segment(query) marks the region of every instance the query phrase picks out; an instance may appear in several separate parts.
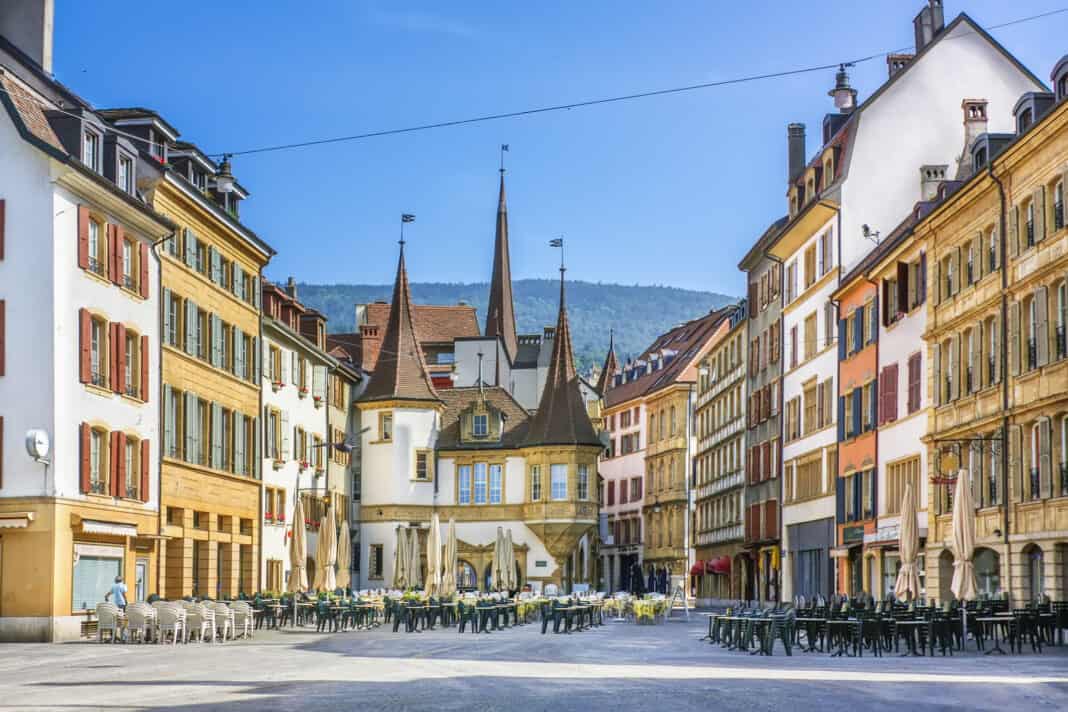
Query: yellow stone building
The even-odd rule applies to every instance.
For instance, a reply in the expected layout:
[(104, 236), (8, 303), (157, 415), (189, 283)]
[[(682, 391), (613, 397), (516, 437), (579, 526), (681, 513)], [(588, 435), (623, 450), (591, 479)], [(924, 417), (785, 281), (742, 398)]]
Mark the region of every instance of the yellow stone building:
[[(1068, 176), (1068, 64), (1066, 57), (1052, 73), (1057, 94), (1026, 93), (1015, 107), (1016, 134), (979, 134), (969, 149), (974, 175), (962, 183), (943, 183), (938, 204), (916, 228), (917, 238), (927, 242), (929, 259), (927, 344), (933, 411), (928, 421), (930, 529), (927, 539), (926, 595), (938, 599), (949, 598), (953, 556), (950, 549), (953, 476), (968, 476), (977, 508), (975, 568), (980, 595), (1009, 595), (1018, 606), (1042, 594), (1063, 601), (1068, 574), (1068, 371), (1066, 339), (1068, 316), (1068, 243), (1064, 199)], [(985, 115), (985, 103), (975, 101), (975, 109)]]
[(160, 592), (166, 599), (190, 595), (223, 597), (251, 592), (259, 588), (261, 509), (259, 438), (261, 341), (260, 332), (261, 271), (275, 252), (239, 220), (239, 202), (249, 194), (229, 175), (228, 162), (219, 167), (193, 145), (180, 140), (156, 114), (142, 110), (112, 110), (109, 117), (129, 132), (142, 131), (147, 138), (158, 138), (157, 156), (165, 168), (161, 180), (144, 188), (153, 207), (180, 227), (161, 251), (163, 332), (162, 339), (162, 430)]

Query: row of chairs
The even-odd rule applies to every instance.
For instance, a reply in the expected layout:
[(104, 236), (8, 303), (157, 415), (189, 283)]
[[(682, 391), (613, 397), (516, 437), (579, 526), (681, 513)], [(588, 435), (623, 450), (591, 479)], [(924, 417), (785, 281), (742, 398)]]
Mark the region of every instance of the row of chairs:
[(124, 640), (142, 642), (153, 640), (161, 643), (169, 639), (175, 644), (180, 640), (185, 643), (192, 637), (215, 642), (234, 639), (239, 635), (251, 638), (253, 629), (253, 610), (246, 601), (235, 601), (230, 604), (215, 602), (168, 601), (157, 600), (152, 603), (130, 603), (123, 612), (115, 604), (108, 602), (100, 603), (97, 607), (98, 640), (102, 642), (106, 633), (112, 643)]

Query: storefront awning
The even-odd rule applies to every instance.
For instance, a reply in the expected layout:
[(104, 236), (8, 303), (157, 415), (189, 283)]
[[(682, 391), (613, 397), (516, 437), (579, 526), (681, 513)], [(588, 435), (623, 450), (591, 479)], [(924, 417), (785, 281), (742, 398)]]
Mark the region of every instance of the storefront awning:
[(34, 512), (27, 511), (25, 512), (6, 512), (0, 513), (0, 529), (10, 529), (27, 528), (36, 516)]
[(691, 567), (690, 574), (692, 576), (697, 576), (702, 575), (705, 571), (705, 561), (698, 561)]
[(725, 575), (730, 573), (731, 569), (731, 558), (725, 555), (723, 556), (717, 557), (707, 562), (706, 569), (709, 573)]
[(125, 537), (135, 537), (138, 535), (136, 525), (121, 523), (84, 519), (81, 524), (82, 532), (88, 534), (96, 534)]

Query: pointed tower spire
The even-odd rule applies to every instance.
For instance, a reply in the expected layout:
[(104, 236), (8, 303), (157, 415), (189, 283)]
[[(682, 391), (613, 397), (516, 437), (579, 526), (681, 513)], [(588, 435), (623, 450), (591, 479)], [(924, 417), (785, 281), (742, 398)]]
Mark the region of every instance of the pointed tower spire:
[(485, 337), (500, 337), (504, 344), (509, 361), (514, 361), (518, 350), (511, 277), (508, 237), (508, 225), (502, 151), (502, 167), (500, 171), (499, 199), (497, 212), (495, 240), (492, 276), (486, 318)]
[(607, 355), (596, 386), (597, 391), (602, 395), (613, 385), (614, 374), (618, 367), (618, 365), (614, 351), (614, 330), (610, 330), (610, 341)]
[(560, 298), (558, 318), (550, 363), (538, 407), (532, 419), (524, 445), (601, 445), (598, 435), (589, 418), (581, 393), (578, 374), (575, 369), (565, 297), (564, 278), (565, 268), (561, 266)]
[(423, 355), (414, 330), (409, 283), (405, 265), (403, 237), (400, 243), (400, 253), (389, 318), (376, 365), (369, 383), (360, 401), (409, 400), (441, 402), (428, 374)]

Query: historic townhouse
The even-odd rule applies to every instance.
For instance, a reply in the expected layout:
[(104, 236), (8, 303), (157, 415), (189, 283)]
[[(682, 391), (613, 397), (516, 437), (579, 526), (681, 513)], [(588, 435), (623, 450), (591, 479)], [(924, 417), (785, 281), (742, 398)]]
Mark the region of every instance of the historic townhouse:
[(836, 578), (827, 555), (848, 559), (849, 549), (839, 547), (835, 522), (837, 479), (845, 473), (839, 468), (835, 427), (838, 411), (829, 403), (838, 392), (836, 350), (838, 310), (829, 298), (838, 285), (839, 270), (852, 271), (913, 207), (921, 197), (915, 174), (921, 167), (957, 164), (961, 142), (960, 104), (963, 99), (985, 96), (992, 106), (1011, 105), (1022, 92), (1042, 89), (1042, 84), (967, 16), (962, 14), (944, 27), (940, 0), (930, 0), (915, 20), (917, 54), (888, 56), (888, 80), (859, 107), (844, 69), (839, 71), (831, 95), (838, 111), (824, 117), (821, 148), (806, 166), (803, 134), (792, 126), (788, 196), (790, 220), (768, 251), (784, 263), (783, 309), (784, 365), (783, 390), (784, 412), (784, 597), (831, 593)]
[(696, 444), (693, 423), (693, 409), (699, 362), (724, 337), (730, 326), (727, 317), (732, 308), (727, 307), (686, 323), (668, 332), (654, 343), (633, 366), (635, 376), (645, 375), (643, 400), (647, 417), (647, 441), (645, 455), (645, 494), (643, 502), (644, 530), (643, 560), (647, 567), (666, 570), (669, 575), (685, 578), (692, 568), (693, 545), (691, 524), (692, 480), (689, 470)]
[[(305, 526), (308, 551), (316, 551), (317, 534), (324, 516), (344, 508), (343, 501), (333, 503), (327, 477), (327, 464), (332, 455), (331, 442), (344, 442), (344, 436), (337, 441), (331, 439), (328, 431), (327, 373), (337, 363), (319, 346), (318, 339), (325, 346), (325, 318), (306, 307), (297, 299), (296, 288), (291, 279), (285, 289), (269, 282), (262, 285), (263, 324), (262, 331), (263, 432), (262, 461), (263, 501), (260, 576), (266, 589), (277, 592), (286, 588), (290, 566), (288, 548), (290, 527)], [(297, 495), (303, 499), (304, 522), (291, 521)], [(314, 582), (316, 567), (311, 563), (307, 569), (310, 585)]]
[(604, 447), (587, 414), (573, 362), (562, 279), (559, 316), (546, 380), (537, 411), (531, 416), (506, 389), (478, 381), (474, 386), (437, 390), (433, 384), (417, 341), (402, 244), (390, 314), (374, 374), (357, 403), (362, 419), (360, 454), (363, 472), (360, 533), (362, 586), (391, 586), (398, 528), (416, 525), (423, 536), (433, 513), (456, 521), (460, 562), (459, 585), (463, 588), (493, 589), (491, 566), (493, 544), (498, 528), (511, 530), (517, 553), (519, 581), (537, 589), (551, 583), (569, 590), (576, 583), (592, 583), (598, 518), (597, 459)]
[(755, 463), (746, 457), (747, 411), (745, 392), (747, 365), (747, 302), (743, 301), (728, 314), (728, 331), (699, 363), (694, 415), (696, 438), (692, 467), (696, 503), (692, 525), (696, 562), (690, 572), (698, 581), (696, 597), (700, 606), (718, 604), (729, 600), (754, 599), (751, 558), (745, 553), (743, 532), (751, 527), (745, 508), (745, 474)]
[[(41, 35), (0, 38), (0, 288), (0, 531), (0, 640), (53, 641), (75, 639), (116, 575), (126, 577), (130, 600), (142, 600), (158, 590), (159, 430), (159, 260), (153, 245), (170, 234), (175, 225), (149, 210), (137, 187), (159, 169), (138, 159), (138, 145), (115, 131), (90, 105), (51, 79), (51, 32), (46, 22)], [(0, 26), (7, 26), (6, 12), (19, 8), (0, 7)]]
[(767, 248), (788, 220), (785, 216), (771, 224), (739, 264), (739, 268), (746, 272), (749, 286), (745, 393), (746, 397), (746, 467), (744, 543), (751, 560), (746, 588), (757, 601), (774, 602), (779, 600), (780, 584), (781, 459), (782, 447), (781, 415), (782, 411), (782, 323), (781, 319), (782, 265), (766, 253)]
[(260, 449), (260, 273), (274, 251), (239, 220), (240, 201), (249, 195), (231, 176), (228, 161), (218, 166), (192, 144), (177, 140), (177, 131), (155, 112), (143, 109), (114, 109), (103, 112), (116, 127), (142, 138), (144, 155), (162, 167), (162, 178), (142, 187), (155, 210), (180, 226), (162, 248), (162, 424), (163, 432), (161, 522), (161, 594), (171, 599), (188, 595), (233, 596), (259, 588), (261, 516)]
[(1065, 334), (1068, 317), (1065, 276), (1067, 268), (1064, 202), (1068, 165), (1068, 57), (1052, 73), (1056, 94), (1039, 91), (1024, 93), (1015, 104), (990, 102), (989, 113), (1014, 120), (1014, 133), (981, 132), (971, 142), (967, 156), (975, 175), (958, 187), (915, 230), (928, 243), (932, 264), (926, 338), (931, 356), (930, 386), (934, 402), (930, 425), (929, 449), (933, 518), (927, 546), (927, 595), (945, 598), (952, 575), (952, 556), (948, 546), (953, 478), (969, 476), (977, 508), (977, 548), (974, 561), (981, 595), (1008, 594), (1018, 605), (1043, 594), (1063, 599), (1068, 568), (1068, 545), (1063, 534), (1068, 528), (1068, 408)]
[[(359, 482), (358, 469), (355, 465), (359, 458), (353, 454), (358, 449), (358, 411), (353, 404), (363, 384), (363, 376), (346, 362), (335, 360), (328, 374), (327, 387), (327, 438), (330, 445), (326, 462), (326, 490), (334, 498), (339, 536), (349, 536), (351, 544), (350, 580), (354, 580), (357, 566), (359, 507), (358, 502)], [(321, 317), (317, 312), (305, 318), (305, 322), (312, 321), (318, 323)]]
[[(623, 373), (616, 360), (612, 338), (609, 349), (596, 389), (602, 393), (602, 417), (608, 436), (608, 444), (597, 465), (605, 490), (601, 500), (601, 513), (606, 523), (607, 535), (602, 537), (600, 549), (603, 576), (602, 587), (606, 591), (635, 590), (637, 577), (646, 582), (642, 572), (642, 518), (644, 467), (645, 420), (643, 406), (639, 395), (622, 385)], [(620, 390), (613, 392), (617, 385), (622, 386)]]
[[(844, 278), (831, 298), (837, 303), (839, 316), (837, 408), (838, 470), (834, 473), (837, 529), (836, 543), (843, 554), (838, 568), (837, 591), (854, 595), (866, 589), (863, 579), (863, 543), (865, 534), (874, 532), (877, 494), (876, 479), (876, 427), (879, 416), (878, 381), (879, 296), (877, 286), (865, 277), (866, 259)], [(807, 431), (813, 421), (818, 424), (828, 405), (822, 401), (810, 404), (806, 398), (807, 411), (802, 414), (802, 429)]]
[(892, 595), (900, 565), (898, 549), (901, 511), (906, 485), (910, 485), (917, 515), (921, 547), (920, 578), (924, 586), (923, 544), (927, 534), (927, 484), (922, 478), (926, 471), (927, 453), (922, 440), (926, 432), (929, 401), (925, 372), (927, 366), (922, 339), (926, 326), (927, 259), (925, 242), (915, 238), (912, 228), (921, 216), (929, 212), (930, 202), (938, 188), (937, 180), (945, 171), (945, 166), (921, 168), (922, 200), (913, 212), (869, 257), (858, 269), (864, 272), (864, 279), (879, 286), (880, 322), (877, 346), (878, 386), (875, 454), (875, 484), (871, 492), (876, 520), (873, 527), (866, 527), (863, 537), (863, 557), (862, 587), (879, 600)]

